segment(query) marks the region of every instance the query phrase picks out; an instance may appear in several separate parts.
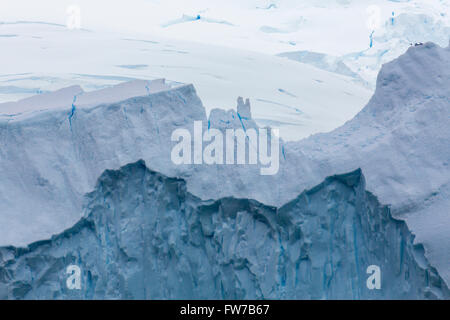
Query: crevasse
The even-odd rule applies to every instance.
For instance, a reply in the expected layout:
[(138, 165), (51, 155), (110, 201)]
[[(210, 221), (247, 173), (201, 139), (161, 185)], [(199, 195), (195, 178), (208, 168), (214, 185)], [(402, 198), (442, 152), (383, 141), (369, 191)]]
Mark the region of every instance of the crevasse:
[[(93, 192), (88, 194), (84, 217), (72, 227), (48, 240), (34, 243), (24, 248), (0, 247), (0, 298), (17, 299), (118, 299), (335, 299), (390, 299), (449, 298), (449, 290), (434, 268), (426, 260), (422, 246), (413, 243), (414, 238), (404, 222), (393, 218), (388, 207), (381, 205), (375, 196), (365, 190), (365, 182), (361, 170), (326, 178), (324, 182), (304, 192), (281, 207), (268, 206), (251, 199), (224, 198), (204, 201), (188, 193), (184, 179), (170, 178), (147, 168), (143, 160), (113, 170), (107, 170), (100, 177)], [(66, 267), (73, 264), (81, 267), (82, 290), (69, 290), (66, 285)], [(378, 265), (381, 270), (381, 289), (369, 290), (366, 284), (368, 265)]]

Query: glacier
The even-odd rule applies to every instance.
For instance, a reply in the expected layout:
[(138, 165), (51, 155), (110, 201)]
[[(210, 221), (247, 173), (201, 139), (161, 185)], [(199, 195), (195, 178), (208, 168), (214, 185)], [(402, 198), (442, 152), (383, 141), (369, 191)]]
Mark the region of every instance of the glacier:
[(410, 47), (419, 43), (432, 42), (441, 46), (445, 46), (449, 40), (450, 34), (450, 28), (448, 16), (449, 8), (442, 8), (442, 15), (436, 14), (436, 9), (420, 13), (416, 9), (403, 12), (393, 12), (394, 15), (388, 19), (384, 16), (384, 22), (377, 30), (373, 30), (370, 36), (370, 45), (368, 45), (361, 50), (346, 52), (336, 56), (333, 52), (322, 53), (309, 50), (289, 51), (280, 53), (277, 55), (283, 57), (306, 64), (312, 65), (321, 69), (335, 73), (350, 76), (356, 83), (360, 83), (369, 88), (375, 87), (377, 75), (380, 70), (382, 65), (396, 58), (406, 51)]
[[(143, 160), (124, 166), (117, 170), (106, 170), (99, 179), (94, 190), (87, 195), (84, 217), (72, 227), (50, 239), (37, 242), (23, 248), (9, 246), (0, 248), (0, 299), (450, 299), (450, 291), (435, 269), (426, 260), (423, 247), (414, 243), (414, 238), (404, 222), (393, 218), (388, 207), (381, 205), (375, 196), (365, 190), (365, 182), (361, 170), (326, 178), (324, 182), (302, 193), (279, 208), (268, 206), (254, 200), (229, 197), (216, 200), (202, 200), (187, 191), (184, 179), (168, 177), (147, 168)], [(378, 265), (381, 271), (381, 287), (377, 290), (368, 290), (366, 267)], [(66, 286), (68, 265), (77, 265), (81, 270), (81, 288), (73, 290)]]
[[(21, 246), (50, 237), (75, 224), (81, 218), (83, 198), (86, 193), (92, 191), (99, 176), (107, 169), (117, 169), (142, 158), (152, 169), (165, 175), (184, 179), (189, 192), (202, 199), (217, 199), (227, 197), (247, 198), (278, 207), (332, 175), (362, 169), (367, 181), (367, 189), (375, 195), (382, 204), (390, 205), (394, 217), (404, 219), (418, 242), (423, 243), (426, 257), (448, 284), (450, 276), (449, 196), (450, 177), (448, 169), (450, 137), (448, 131), (450, 124), (449, 111), (450, 49), (427, 43), (421, 46), (412, 47), (396, 60), (384, 65), (378, 77), (376, 91), (369, 103), (356, 117), (334, 131), (315, 135), (297, 142), (280, 142), (280, 170), (276, 176), (261, 176), (258, 166), (185, 165), (176, 166), (170, 161), (171, 133), (179, 127), (191, 129), (195, 120), (216, 128), (241, 127), (237, 112), (245, 113), (244, 122), (247, 127), (257, 127), (248, 103), (239, 98), (236, 110), (212, 110), (208, 117), (193, 85), (168, 84), (163, 81), (136, 81), (96, 92), (79, 94), (83, 89), (74, 87), (33, 97), (28, 100), (0, 105), (0, 213), (0, 244)], [(76, 108), (72, 108), (75, 93), (77, 97)]]
[[(348, 77), (328, 72), (279, 57), (239, 48), (226, 48), (204, 44), (166, 39), (160, 35), (116, 33), (86, 30), (69, 30), (63, 25), (30, 22), (4, 23), (0, 22), (0, 33), (17, 34), (14, 38), (0, 38), (0, 60), (15, 62), (4, 64), (0, 73), (0, 103), (15, 101), (42, 93), (48, 93), (71, 86), (79, 86), (87, 93), (136, 79), (155, 80), (164, 78), (169, 85), (193, 84), (201, 98), (207, 114), (215, 108), (227, 109), (233, 106), (238, 95), (251, 98), (254, 118), (261, 126), (276, 121), (284, 139), (296, 140), (314, 133), (332, 130), (354, 116), (369, 101), (372, 91), (357, 84)], [(69, 63), (61, 61), (61, 57), (76, 57)], [(278, 89), (292, 93), (287, 95)], [(331, 102), (328, 94), (334, 97)]]
[[(401, 1), (378, 0), (376, 4), (380, 10), (380, 25), (376, 30), (368, 29), (366, 24), (371, 18), (366, 9), (375, 4), (367, 0), (349, 1), (299, 1), (228, 1), (190, 1), (172, 0), (168, 3), (136, 0), (133, 6), (104, 0), (82, 4), (83, 25), (78, 31), (66, 28), (65, 3), (55, 4), (49, 0), (41, 0), (38, 6), (31, 0), (5, 0), (0, 5), (0, 60), (14, 62), (3, 64), (0, 76), (0, 102), (15, 100), (39, 93), (52, 91), (72, 85), (80, 85), (88, 91), (135, 79), (163, 79), (193, 84), (201, 97), (208, 115), (213, 108), (231, 108), (237, 95), (251, 98), (255, 120), (260, 126), (277, 124), (285, 140), (298, 140), (314, 133), (333, 130), (355, 116), (367, 102), (374, 90), (376, 77), (382, 64), (392, 60), (405, 52), (411, 43), (431, 41), (445, 47), (450, 35), (449, 1), (431, 0)], [(299, 59), (305, 63), (297, 63), (276, 56), (284, 51), (299, 58), (297, 53), (307, 53)], [(186, 23), (167, 25), (167, 23), (184, 16)], [(369, 48), (369, 34), (373, 35), (373, 47)], [(230, 22), (226, 23), (202, 23), (204, 18), (210, 22)]]

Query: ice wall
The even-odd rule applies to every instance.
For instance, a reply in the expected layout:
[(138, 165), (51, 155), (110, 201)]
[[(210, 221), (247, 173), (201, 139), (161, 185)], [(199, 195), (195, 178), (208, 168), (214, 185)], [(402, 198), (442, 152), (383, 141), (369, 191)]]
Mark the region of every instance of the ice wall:
[[(450, 292), (443, 281), (425, 259), (423, 246), (413, 244), (413, 237), (404, 222), (392, 218), (388, 207), (381, 205), (373, 195), (365, 190), (364, 178), (360, 170), (327, 178), (324, 182), (279, 208), (271, 207), (250, 199), (223, 198), (216, 201), (203, 201), (187, 192), (185, 180), (165, 176), (148, 169), (142, 160), (115, 171), (109, 170), (102, 174), (93, 192), (89, 194), (84, 217), (71, 228), (47, 240), (34, 243), (25, 248), (0, 247), (0, 298), (21, 299), (231, 299), (396, 299), (450, 298)], [(69, 290), (66, 285), (66, 267), (74, 264), (81, 268), (81, 290)], [(365, 271), (370, 264), (381, 267), (381, 289), (369, 290), (365, 282), (369, 276)]]
[[(74, 223), (80, 218), (83, 195), (92, 190), (97, 179), (106, 168), (118, 168), (127, 163), (143, 158), (154, 166), (162, 170), (170, 165), (170, 139), (172, 131), (185, 123), (206, 119), (205, 111), (192, 85), (181, 86), (170, 90), (157, 90), (162, 86), (161, 82), (138, 81), (99, 91), (95, 94), (85, 93), (78, 95), (74, 104), (74, 97), (66, 94), (65, 90), (44, 96), (42, 100), (47, 102), (30, 105), (28, 101), (16, 103), (16, 110), (23, 110), (20, 114), (12, 116), (0, 114), (0, 194), (0, 244), (21, 244), (47, 238)], [(11, 103), (0, 107), (13, 107)], [(110, 102), (114, 98), (121, 102)], [(63, 98), (54, 100), (54, 96)], [(56, 101), (49, 105), (48, 101)]]

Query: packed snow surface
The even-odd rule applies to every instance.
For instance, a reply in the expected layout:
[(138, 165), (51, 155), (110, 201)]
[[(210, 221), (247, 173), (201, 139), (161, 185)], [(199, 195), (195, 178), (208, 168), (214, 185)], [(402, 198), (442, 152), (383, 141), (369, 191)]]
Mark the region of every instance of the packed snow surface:
[[(137, 79), (154, 80), (164, 78), (169, 86), (193, 83), (208, 113), (215, 108), (228, 109), (234, 105), (237, 96), (249, 97), (253, 102), (253, 116), (261, 126), (272, 124), (280, 128), (280, 134), (287, 140), (297, 140), (313, 133), (329, 131), (341, 125), (354, 116), (367, 102), (371, 94), (369, 89), (357, 83), (349, 76), (333, 73), (273, 55), (236, 48), (221, 47), (207, 44), (167, 39), (160, 36), (120, 34), (82, 30), (69, 30), (63, 25), (21, 22), (0, 24), (0, 34), (16, 34), (16, 37), (0, 37), (0, 60), (4, 61), (0, 75), (0, 103), (20, 100), (38, 94), (44, 94), (71, 86), (80, 86), (86, 93)], [(19, 113), (12, 106), (2, 112)], [(66, 103), (70, 108), (73, 97)]]
[[(315, 133), (331, 131), (352, 118), (364, 107), (373, 92), (376, 78), (382, 64), (395, 59), (415, 43), (431, 41), (442, 46), (446, 45), (450, 36), (450, 2), (440, 0), (403, 1), (335, 0), (318, 1), (270, 0), (229, 1), (211, 0), (171, 0), (167, 1), (147, 0), (133, 0), (132, 6), (128, 2), (101, 0), (94, 1), (46, 0), (3, 0), (0, 4), (0, 60), (4, 62), (0, 74), (0, 103), (79, 84), (86, 92), (134, 79), (159, 79), (194, 84), (208, 113), (214, 108), (228, 109), (237, 95), (249, 97), (252, 101), (254, 119), (260, 126), (270, 125), (280, 127), (283, 140), (298, 140)], [(80, 29), (69, 29), (73, 5), (80, 14)]]

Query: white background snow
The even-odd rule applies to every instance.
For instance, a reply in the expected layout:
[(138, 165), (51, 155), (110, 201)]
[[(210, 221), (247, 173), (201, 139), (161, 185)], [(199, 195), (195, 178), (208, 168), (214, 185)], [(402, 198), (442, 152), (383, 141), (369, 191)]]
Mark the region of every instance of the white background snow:
[[(269, 1), (208, 1), (204, 0), (186, 1), (177, 0), (165, 1), (140, 0), (124, 1), (59, 1), (3, 0), (0, 4), (0, 59), (3, 63), (0, 70), (0, 102), (15, 100), (38, 93), (78, 84), (86, 90), (92, 90), (136, 78), (145, 79), (165, 78), (173, 81), (194, 84), (208, 112), (213, 108), (233, 108), (237, 95), (251, 98), (254, 117), (259, 124), (280, 127), (284, 140), (297, 140), (317, 132), (331, 131), (353, 117), (367, 102), (373, 92), (376, 75), (382, 63), (392, 60), (405, 51), (411, 43), (433, 41), (443, 46), (447, 45), (449, 34), (449, 2), (440, 0), (426, 1)], [(299, 51), (324, 54), (320, 61), (305, 61), (307, 65), (276, 56), (281, 53)], [(80, 29), (69, 29), (72, 6), (80, 9)], [(344, 75), (335, 69), (336, 63), (343, 63), (351, 72)], [(374, 30), (372, 49), (369, 37)]]

